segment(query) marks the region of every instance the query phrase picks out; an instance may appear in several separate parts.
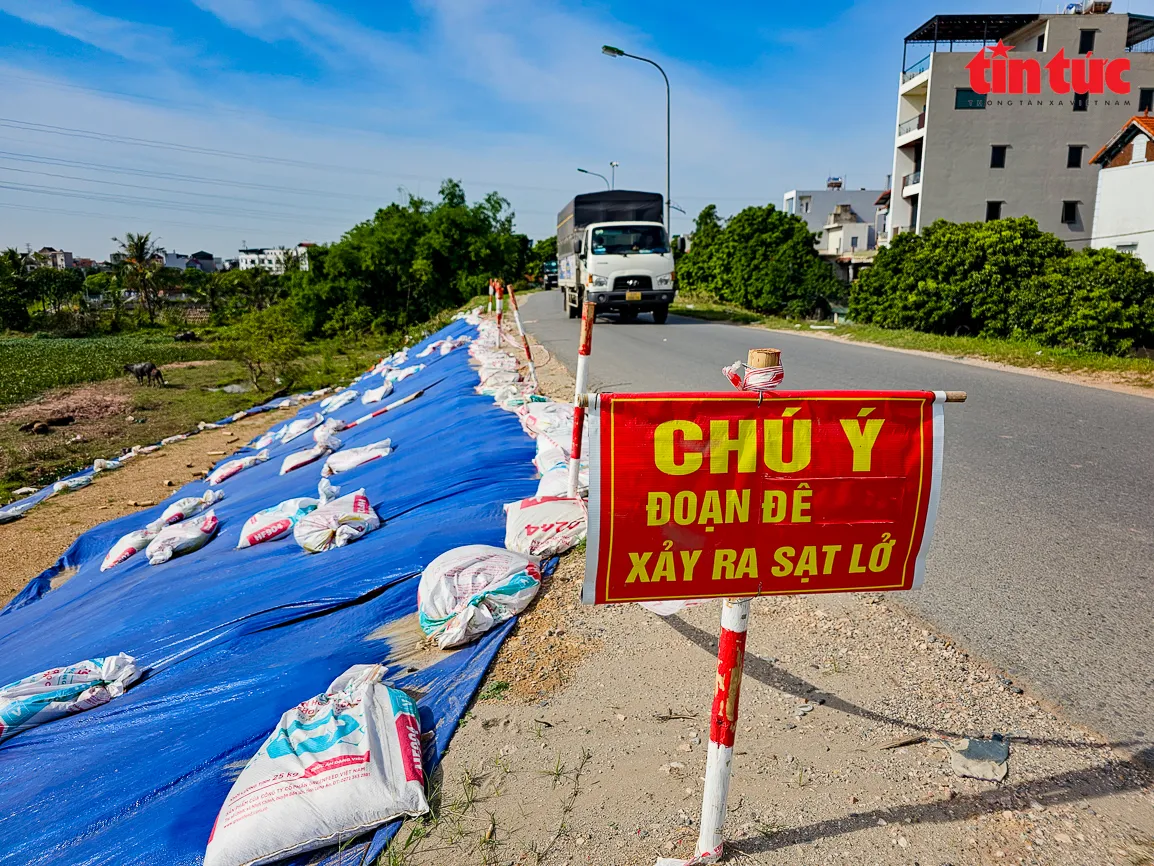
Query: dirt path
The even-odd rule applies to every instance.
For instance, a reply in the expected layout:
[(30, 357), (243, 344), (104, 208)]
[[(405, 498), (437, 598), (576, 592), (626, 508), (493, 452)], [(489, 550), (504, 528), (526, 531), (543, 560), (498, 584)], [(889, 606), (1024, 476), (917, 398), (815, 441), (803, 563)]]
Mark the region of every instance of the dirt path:
[(154, 504), (164, 499), (221, 459), (220, 452), (231, 453), (284, 416), (283, 412), (270, 412), (243, 419), (220, 429), (208, 430), (149, 454), (135, 457), (118, 470), (98, 474), (91, 485), (71, 493), (59, 495), (35, 507), (19, 520), (0, 526), (0, 560), (6, 564), (0, 571), (0, 606), (6, 603), (31, 579), (55, 563), (77, 536), (100, 523), (137, 511), (143, 503)]
[[(768, 864), (1047, 864), (1154, 864), (1154, 793), (1147, 755), (1133, 755), (1133, 744), (1111, 744), (1079, 727), (902, 610), (892, 594), (759, 599), (753, 602), (727, 831), (729, 862)], [(455, 736), (438, 778), (436, 817), (404, 827), (393, 845), (391, 864), (646, 864), (661, 856), (689, 857), (697, 840), (720, 607), (715, 601), (663, 620), (634, 605), (583, 607), (577, 602), (584, 557), (570, 553), (503, 646), (476, 703)], [(1009, 777), (999, 784), (957, 777), (938, 738), (987, 737), (995, 731), (1012, 737)], [(544, 393), (571, 400), (572, 380), (557, 361), (541, 366)]]

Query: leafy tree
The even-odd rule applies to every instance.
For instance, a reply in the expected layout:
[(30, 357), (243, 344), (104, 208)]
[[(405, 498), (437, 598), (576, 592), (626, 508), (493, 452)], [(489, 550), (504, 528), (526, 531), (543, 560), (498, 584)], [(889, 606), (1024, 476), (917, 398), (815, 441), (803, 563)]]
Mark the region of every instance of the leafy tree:
[(838, 285), (831, 268), (817, 256), (812, 233), (800, 218), (776, 210), (772, 205), (746, 208), (723, 224), (717, 216), (715, 205), (709, 205), (699, 214), (690, 249), (680, 260), (677, 268), (681, 287), (762, 313), (801, 317), (810, 315), (825, 305), (825, 299), (838, 293)]
[(0, 253), (0, 329), (20, 330), (28, 326), (29, 320), (25, 281), (26, 274), (21, 255), (12, 247)]
[(254, 387), (263, 391), (262, 380), (266, 375), (271, 375), (285, 385), (290, 385), (297, 373), (295, 362), (301, 357), (303, 337), (289, 309), (283, 305), (274, 305), (261, 310), (255, 310), (244, 315), (221, 345), (224, 356), (243, 364)]
[(938, 220), (920, 234), (900, 233), (889, 247), (880, 249), (871, 269), (866, 270), (850, 292), (850, 317), (889, 328), (908, 328), (942, 334), (974, 334), (1006, 338), (1015, 330), (1010, 315), (1010, 295), (1020, 285), (1043, 272), (1049, 262), (1071, 255), (1070, 250), (1055, 236), (1040, 230), (1034, 219), (1025, 217), (978, 223), (956, 224)]
[(54, 313), (58, 313), (66, 306), (71, 305), (82, 290), (84, 279), (81, 273), (73, 269), (58, 269), (50, 267), (39, 267), (26, 277), (34, 296), (46, 307), (51, 306)]
[(1154, 346), (1154, 275), (1147, 271), (1140, 259), (1108, 249), (1086, 249), (1073, 255), (1061, 257), (1049, 263), (1044, 273), (1027, 280), (1012, 293), (1010, 316), (1014, 323), (1015, 334), (1033, 337), (1047, 345), (1120, 355), (1137, 345)]
[(551, 235), (532, 244), (527, 257), (526, 266), (526, 273), (536, 278), (542, 276), (545, 263), (557, 259), (557, 240), (555, 235)]
[(129, 233), (125, 234), (124, 239), (112, 238), (121, 248), (115, 256), (118, 275), (125, 290), (136, 293), (139, 302), (143, 305), (150, 323), (154, 323), (160, 303), (160, 293), (163, 281), (160, 272), (163, 268), (163, 261), (158, 261), (154, 257), (163, 255), (164, 249), (154, 242), (150, 233)]

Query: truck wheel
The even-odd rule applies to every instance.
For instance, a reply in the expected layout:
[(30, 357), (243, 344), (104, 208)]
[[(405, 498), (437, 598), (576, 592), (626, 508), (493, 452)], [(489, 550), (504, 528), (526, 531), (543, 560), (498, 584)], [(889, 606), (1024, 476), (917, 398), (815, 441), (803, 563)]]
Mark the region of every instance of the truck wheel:
[(669, 305), (663, 305), (655, 308), (653, 311), (653, 319), (656, 324), (662, 324), (666, 323), (669, 313)]

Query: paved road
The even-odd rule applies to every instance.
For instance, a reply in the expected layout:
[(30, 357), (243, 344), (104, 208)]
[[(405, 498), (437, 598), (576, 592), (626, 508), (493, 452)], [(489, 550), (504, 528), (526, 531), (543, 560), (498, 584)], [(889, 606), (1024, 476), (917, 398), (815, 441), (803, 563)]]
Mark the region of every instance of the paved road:
[[(771, 345), (782, 349), (789, 388), (909, 388), (966, 390), (968, 403), (946, 407), (946, 457), (941, 506), (924, 589), (901, 599), (974, 651), (992, 659), (1079, 719), (1118, 741), (1154, 740), (1154, 400), (1020, 374), (864, 346), (677, 317), (658, 327), (645, 315), (637, 325), (623, 325), (606, 315), (595, 328), (590, 375), (597, 390), (720, 390), (728, 388), (719, 368), (745, 356), (747, 348)], [(528, 329), (572, 370), (576, 356), (577, 323), (564, 317), (557, 291), (528, 296), (521, 309)]]

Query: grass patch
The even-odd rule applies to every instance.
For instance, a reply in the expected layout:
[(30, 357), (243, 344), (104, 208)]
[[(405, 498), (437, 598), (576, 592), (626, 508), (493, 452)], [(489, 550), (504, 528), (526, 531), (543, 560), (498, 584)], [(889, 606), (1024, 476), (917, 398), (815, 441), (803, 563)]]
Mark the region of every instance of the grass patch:
[(485, 685), (478, 696), (478, 700), (495, 700), (500, 698), (511, 688), (511, 684), (506, 681), (496, 681)]
[[(961, 336), (944, 336), (909, 330), (890, 330), (871, 325), (841, 323), (823, 333), (858, 342), (936, 353), (957, 358), (974, 358), (1018, 367), (1042, 369), (1062, 373), (1100, 374), (1118, 382), (1143, 387), (1154, 387), (1154, 360), (1134, 357), (1117, 357), (1098, 353), (1048, 347), (1033, 341)], [(810, 332), (810, 324), (829, 326), (830, 322), (813, 323), (757, 314), (736, 307), (688, 298), (671, 309), (675, 314), (707, 320), (756, 325), (773, 330)]]

